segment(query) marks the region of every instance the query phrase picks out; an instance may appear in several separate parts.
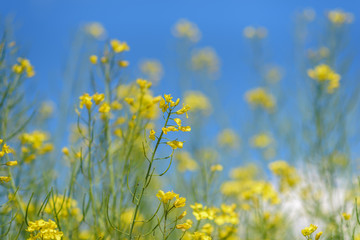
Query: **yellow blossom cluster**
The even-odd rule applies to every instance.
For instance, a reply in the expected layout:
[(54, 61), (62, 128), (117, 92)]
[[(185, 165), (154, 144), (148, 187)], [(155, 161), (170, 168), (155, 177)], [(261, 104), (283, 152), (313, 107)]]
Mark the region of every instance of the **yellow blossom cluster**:
[(116, 53), (120, 53), (125, 51), (129, 51), (130, 49), (130, 48), (126, 42), (122, 42), (116, 39), (112, 39), (110, 42), (111, 47), (114, 52)]
[(159, 82), (161, 79), (164, 73), (162, 65), (159, 61), (155, 60), (144, 60), (140, 65), (140, 69), (143, 74), (151, 81), (155, 83)]
[(22, 145), (21, 150), (24, 156), (24, 162), (29, 163), (35, 159), (37, 155), (43, 155), (53, 151), (54, 147), (52, 143), (46, 143), (46, 142), (49, 138), (47, 134), (45, 132), (39, 131), (34, 131), (30, 133), (24, 133), (19, 137)]
[(56, 223), (54, 221), (50, 220), (47, 222), (41, 219), (34, 222), (29, 220), (29, 224), (26, 230), (26, 231), (30, 233), (30, 238), (29, 236), (28, 240), (37, 240), (41, 239), (52, 240), (61, 240), (63, 236), (63, 233), (57, 229), (58, 227)]
[(270, 145), (273, 141), (273, 140), (269, 134), (265, 133), (261, 133), (256, 135), (251, 138), (251, 143), (253, 147), (258, 148), (265, 148)]
[(191, 106), (191, 112), (198, 113), (203, 114), (201, 115), (207, 116), (211, 114), (212, 109), (210, 101), (202, 92), (196, 91), (186, 91), (184, 95), (184, 100), (185, 104)]
[(165, 192), (161, 190), (160, 189), (156, 195), (160, 201), (164, 203), (165, 204), (169, 203), (173, 199), (175, 198), (175, 200), (173, 204), (174, 207), (177, 208), (184, 207), (186, 204), (186, 198), (182, 197), (179, 197), (179, 194), (177, 194), (172, 191), (170, 193), (170, 191), (165, 193)]
[(177, 167), (180, 172), (190, 171), (194, 171), (198, 169), (198, 165), (196, 161), (194, 160), (189, 152), (185, 151), (180, 151), (175, 154), (175, 158), (177, 161)]
[(203, 71), (209, 74), (213, 74), (218, 72), (220, 67), (219, 58), (216, 53), (215, 50), (209, 47), (208, 47), (197, 50), (196, 50), (192, 53), (191, 60), (191, 65), (194, 71)]
[(51, 214), (55, 211), (57, 212), (58, 216), (62, 218), (63, 219), (72, 218), (78, 220), (76, 221), (81, 221), (82, 217), (82, 214), (80, 209), (76, 200), (72, 199), (72, 198), (61, 195), (57, 195), (52, 198), (51, 198), (46, 206), (44, 211), (49, 214)]
[(21, 74), (26, 73), (26, 76), (29, 78), (33, 77), (35, 74), (34, 68), (31, 64), (29, 60), (24, 58), (19, 58), (17, 59), (18, 63), (13, 65), (12, 70), (17, 74)]
[(261, 107), (267, 110), (273, 110), (275, 107), (275, 102), (274, 97), (270, 94), (263, 88), (255, 88), (257, 89), (249, 90), (250, 91), (246, 92), (245, 97), (247, 101), (251, 106), (256, 107)]
[(193, 23), (185, 19), (180, 19), (175, 25), (173, 29), (173, 33), (175, 37), (182, 38), (195, 42), (199, 41), (201, 37), (201, 33), (196, 24)]
[[(311, 240), (311, 235), (316, 231), (318, 227), (316, 225), (310, 224), (310, 226), (309, 227), (305, 227), (305, 228), (301, 230), (301, 232), (306, 239)], [(320, 232), (316, 234), (315, 239), (315, 240), (319, 240), (321, 235), (322, 235), (323, 232)]]
[(89, 34), (91, 36), (97, 39), (100, 39), (105, 36), (106, 32), (106, 31), (102, 24), (98, 22), (89, 22), (91, 23), (87, 23), (84, 27), (85, 32)]
[(333, 93), (335, 89), (336, 89), (340, 86), (339, 82), (341, 78), (341, 76), (334, 71), (331, 67), (325, 64), (319, 64), (321, 65), (317, 65), (314, 69), (309, 69), (307, 73), (309, 77), (321, 83), (327, 81), (328, 81), (327, 89), (328, 93)]
[(280, 190), (281, 192), (285, 191), (294, 187), (300, 182), (300, 178), (297, 172), (295, 167), (291, 166), (286, 162), (282, 160), (281, 160), (270, 163), (269, 166), (270, 170), (272, 171), (274, 175), (278, 176), (280, 179)]
[[(253, 165), (250, 165), (245, 167), (239, 168), (235, 168), (231, 173), (232, 180), (222, 183), (221, 190), (224, 195), (229, 196), (233, 196), (237, 198), (242, 203), (241, 207), (245, 210), (249, 210), (250, 207), (249, 204), (253, 204), (256, 208), (260, 202), (268, 202), (271, 204), (280, 204), (280, 199), (278, 194), (271, 183), (263, 180), (259, 180), (256, 178), (257, 172)], [(242, 176), (241, 173), (246, 173)]]
[(217, 137), (217, 141), (219, 145), (219, 146), (230, 149), (236, 149), (238, 146), (239, 148), (240, 140), (238, 136), (233, 129), (225, 129), (221, 131)]
[(352, 23), (353, 21), (353, 14), (345, 12), (342, 10), (333, 10), (328, 12), (328, 18), (332, 24), (341, 25), (345, 23)]

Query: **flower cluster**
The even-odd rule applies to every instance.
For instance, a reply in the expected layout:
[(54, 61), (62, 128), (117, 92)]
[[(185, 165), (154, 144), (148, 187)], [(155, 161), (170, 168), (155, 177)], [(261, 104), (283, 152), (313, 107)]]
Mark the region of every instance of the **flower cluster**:
[(23, 133), (20, 137), (20, 141), (22, 145), (21, 150), (23, 157), (25, 163), (29, 163), (33, 161), (36, 157), (38, 155), (43, 155), (53, 151), (54, 147), (52, 143), (48, 143), (45, 141), (48, 141), (49, 137), (45, 132), (39, 131), (34, 131), (30, 133)]
[(30, 233), (30, 238), (27, 239), (30, 240), (37, 240), (41, 239), (54, 240), (61, 240), (63, 236), (63, 233), (57, 229), (58, 227), (56, 223), (54, 221), (50, 220), (47, 222), (41, 219), (34, 222), (29, 220), (29, 224), (26, 230), (26, 231)]
[(274, 97), (270, 94), (263, 88), (257, 88), (247, 92), (245, 96), (247, 101), (251, 106), (256, 107), (261, 107), (267, 110), (273, 110), (275, 107), (275, 102)]
[(339, 74), (338, 74), (329, 66), (325, 64), (319, 64), (321, 65), (317, 65), (314, 69), (309, 69), (307, 73), (309, 77), (319, 82), (323, 82), (328, 81), (327, 89), (328, 93), (333, 93), (335, 89), (336, 89), (340, 86), (339, 82), (341, 78)]
[(29, 60), (24, 58), (19, 58), (17, 59), (18, 63), (13, 65), (12, 70), (17, 74), (21, 74), (26, 73), (26, 76), (29, 78), (33, 77), (35, 74), (34, 68), (31, 64)]
[(295, 168), (296, 167), (291, 166), (286, 162), (281, 160), (270, 163), (269, 166), (270, 170), (272, 171), (274, 175), (278, 176), (280, 179), (280, 191), (282, 192), (287, 190), (287, 189), (295, 187), (300, 181), (300, 178)]
[[(309, 227), (305, 227), (305, 228), (301, 230), (301, 232), (306, 239), (310, 240), (312, 239), (311, 236), (317, 229), (318, 227), (316, 225), (310, 224), (310, 226)], [(321, 235), (322, 235), (323, 232), (320, 232), (316, 234), (315, 239), (315, 240), (319, 240)]]

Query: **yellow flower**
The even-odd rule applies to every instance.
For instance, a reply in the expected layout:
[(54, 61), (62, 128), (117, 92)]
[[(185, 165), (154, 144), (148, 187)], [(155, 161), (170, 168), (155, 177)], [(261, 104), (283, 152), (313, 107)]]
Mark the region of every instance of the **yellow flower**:
[(177, 194), (172, 191), (170, 192), (171, 191), (166, 192), (166, 193), (161, 190), (160, 189), (156, 195), (158, 199), (162, 202), (166, 204), (167, 203), (173, 199), (174, 198), (178, 198), (178, 194)]
[(212, 166), (211, 167), (211, 171), (213, 172), (218, 171), (222, 171), (223, 170), (223, 166), (221, 164), (217, 164)]
[(225, 129), (218, 135), (217, 140), (218, 144), (223, 147), (228, 147), (226, 148), (234, 149), (238, 147), (240, 143), (239, 137), (237, 135), (232, 129)]
[(11, 177), (5, 176), (0, 176), (0, 183), (9, 182), (11, 179)]
[(103, 103), (102, 104), (99, 108), (99, 112), (102, 113), (109, 113), (111, 109), (108, 103), (105, 102)]
[(155, 83), (159, 82), (163, 75), (163, 70), (162, 66), (160, 62), (156, 60), (147, 60), (143, 62), (142, 62), (140, 66), (140, 69), (142, 73), (146, 75), (149, 79), (150, 80)]
[(331, 69), (329, 65), (324, 64), (320, 64), (313, 69), (309, 69), (307, 73), (309, 77), (319, 82), (323, 82), (328, 81), (327, 89), (328, 93), (333, 93), (335, 89), (339, 88), (339, 82), (341, 78), (341, 76)]
[(98, 60), (98, 57), (95, 55), (91, 55), (89, 58), (89, 59), (92, 64), (96, 64)]
[(177, 224), (176, 227), (177, 229), (181, 229), (181, 230), (185, 231), (192, 227), (193, 222), (191, 222), (193, 221), (189, 219), (187, 220), (186, 221), (186, 222), (182, 224)]
[(175, 154), (175, 158), (176, 158), (178, 162), (178, 166), (177, 166), (180, 172), (189, 171), (195, 171), (198, 167), (198, 165), (196, 161), (191, 157), (190, 153), (185, 151), (182, 151)]
[(155, 134), (156, 133), (153, 129), (150, 131), (149, 138), (150, 139), (154, 141), (156, 137)]
[(180, 197), (176, 197), (176, 201), (174, 203), (174, 207), (177, 208), (184, 207), (186, 204), (186, 198), (182, 197), (178, 198)]
[(110, 44), (112, 48), (115, 53), (120, 53), (124, 51), (129, 51), (130, 49), (126, 42), (120, 42), (119, 40), (115, 39), (114, 39), (110, 41)]
[(138, 78), (136, 81), (140, 88), (140, 89), (145, 90), (143, 89), (147, 89), (151, 87), (152, 83), (147, 81), (147, 80), (142, 79)]
[(175, 37), (187, 39), (193, 42), (195, 42), (199, 41), (201, 37), (201, 33), (196, 24), (193, 23), (185, 19), (180, 19), (175, 25), (172, 31)]
[(67, 147), (63, 147), (62, 149), (62, 153), (67, 156), (69, 155), (69, 149)]
[(319, 240), (322, 234), (323, 234), (322, 230), (321, 232), (317, 233), (315, 237), (315, 240)]
[(166, 134), (171, 131), (178, 131), (178, 129), (177, 128), (173, 126), (170, 126), (166, 128), (164, 126), (162, 129), (163, 133)]
[(275, 106), (275, 101), (273, 97), (273, 96), (266, 92), (266, 90), (262, 88), (257, 88), (247, 92), (245, 96), (248, 103), (254, 107), (260, 106), (261, 107), (267, 110), (273, 110)]
[(82, 109), (84, 105), (85, 105), (88, 110), (90, 110), (92, 106), (92, 97), (87, 93), (83, 94), (83, 95), (79, 97), (80, 101), (80, 108)]
[(198, 113), (203, 114), (201, 115), (207, 116), (211, 114), (212, 110), (211, 104), (209, 98), (201, 92), (199, 91), (186, 91), (184, 95), (184, 104), (187, 105), (191, 107), (191, 112)]
[(129, 62), (124, 60), (119, 60), (118, 62), (118, 66), (124, 68), (129, 66)]
[(268, 134), (264, 133), (260, 133), (262, 134), (255, 135), (251, 140), (252, 145), (257, 148), (264, 148), (270, 145), (273, 141), (271, 137)]
[(351, 13), (347, 13), (341, 10), (331, 10), (333, 11), (329, 11), (328, 15), (328, 19), (334, 24), (339, 25), (341, 25), (345, 23), (352, 23), (353, 19), (353, 15)]
[(206, 73), (211, 74), (213, 75), (219, 71), (219, 67), (220, 63), (219, 64), (219, 59), (214, 49), (210, 48), (211, 47), (208, 47), (201, 49), (194, 52), (191, 57), (192, 68), (196, 71), (203, 71)]
[(97, 22), (92, 22), (87, 24), (86, 24), (84, 28), (85, 32), (86, 32), (93, 37), (97, 39), (99, 39), (103, 37), (106, 33), (105, 29), (101, 23)]
[(15, 152), (14, 151), (14, 150), (10, 148), (7, 144), (4, 144), (2, 147), (2, 152), (6, 153), (7, 154)]
[(96, 105), (99, 105), (101, 101), (102, 102), (105, 98), (105, 95), (104, 94), (94, 93), (92, 97)]
[(16, 161), (10, 161), (5, 164), (8, 166), (15, 166), (19, 163)]
[(301, 229), (301, 233), (304, 235), (302, 236), (308, 237), (314, 232), (316, 231), (318, 227), (316, 225), (310, 224), (310, 226), (309, 227), (305, 227), (302, 231)]
[(116, 101), (113, 101), (111, 104), (111, 109), (116, 110), (120, 110), (124, 107), (123, 106), (120, 102)]
[(18, 64), (13, 65), (12, 70), (17, 74), (21, 74), (25, 72), (28, 78), (33, 77), (35, 74), (34, 67), (33, 67), (28, 59), (20, 58), (17, 59), (18, 63)]
[(126, 102), (130, 105), (134, 104), (134, 99), (129, 97), (127, 97), (123, 100)]
[(159, 102), (159, 106), (162, 111), (162, 112), (166, 112), (166, 111), (168, 108), (169, 107), (165, 100), (162, 98), (161, 98)]
[(186, 114), (186, 118), (188, 118), (188, 112), (190, 109), (191, 108), (187, 105), (183, 105), (183, 106), (184, 107), (174, 113), (180, 115), (181, 115), (185, 113)]
[(30, 232), (30, 238), (27, 239), (29, 240), (46, 239), (61, 240), (63, 236), (63, 233), (56, 228), (58, 228), (55, 222), (51, 220), (47, 222), (41, 219), (34, 222), (29, 220), (29, 224), (26, 230), (28, 232)]
[(343, 213), (342, 214), (343, 218), (346, 220), (350, 220), (351, 216), (352, 215), (345, 212)]
[(174, 141), (170, 141), (165, 144), (169, 145), (172, 149), (176, 150), (175, 149), (179, 148), (183, 148), (183, 144), (184, 142), (173, 140)]
[(179, 220), (183, 218), (187, 215), (187, 213), (185, 210), (182, 214), (181, 213), (177, 219)]

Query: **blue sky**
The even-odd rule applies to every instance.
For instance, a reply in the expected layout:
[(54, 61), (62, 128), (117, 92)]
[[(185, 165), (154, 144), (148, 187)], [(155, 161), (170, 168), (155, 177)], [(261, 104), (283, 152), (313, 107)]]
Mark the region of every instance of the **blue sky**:
[(171, 56), (171, 47), (174, 40), (170, 30), (174, 23), (181, 18), (185, 18), (196, 23), (202, 31), (203, 38), (198, 45), (203, 46), (211, 46), (215, 48), (221, 60), (222, 66), (220, 84), (221, 92), (228, 92), (229, 102), (232, 95), (242, 95), (248, 89), (255, 86), (254, 82), (250, 79), (249, 66), (245, 57), (247, 45), (242, 35), (243, 28), (249, 25), (262, 26), (267, 28), (269, 32), (267, 45), (272, 47), (271, 52), (276, 64), (282, 65), (287, 70), (291, 56), (294, 12), (310, 7), (316, 11), (318, 17), (323, 17), (326, 10), (338, 8), (351, 12), (355, 15), (355, 21), (352, 25), (352, 33), (353, 39), (359, 39), (359, 22), (356, 17), (360, 15), (360, 3), (356, 1), (343, 1), (325, 0), (279, 1), (258, 0), (250, 1), (233, 0), (219, 1), (190, 0), (176, 1), (137, 1), (105, 0), (101, 1), (87, 0), (7, 0), (2, 3), (0, 14), (2, 18), (10, 16), (14, 17), (15, 29), (15, 34), (17, 41), (26, 51), (29, 58), (35, 67), (37, 74), (34, 80), (36, 90), (46, 99), (58, 95), (62, 74), (69, 51), (72, 38), (76, 29), (83, 23), (95, 21), (101, 22), (107, 30), (109, 37), (127, 41), (131, 47), (131, 51), (126, 54), (131, 64), (137, 65), (138, 61), (144, 58), (156, 58), (163, 62), (165, 69), (165, 77), (161, 86), (171, 93), (172, 85), (172, 70), (168, 61)]

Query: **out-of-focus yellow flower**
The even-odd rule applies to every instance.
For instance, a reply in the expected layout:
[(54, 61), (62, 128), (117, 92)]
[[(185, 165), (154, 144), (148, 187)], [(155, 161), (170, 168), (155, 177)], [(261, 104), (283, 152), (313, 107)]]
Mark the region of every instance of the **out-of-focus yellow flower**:
[(270, 145), (273, 141), (273, 139), (266, 133), (261, 133), (252, 137), (251, 142), (252, 146), (256, 148), (264, 148)]
[(349, 214), (345, 212), (343, 213), (342, 214), (343, 218), (346, 220), (350, 220), (351, 218), (351, 214)]
[(147, 89), (151, 87), (152, 83), (146, 80), (140, 78), (139, 77), (136, 81), (138, 85), (140, 88), (141, 89)]
[(233, 149), (237, 148), (240, 144), (240, 140), (236, 133), (231, 129), (223, 129), (225, 130), (221, 131), (217, 137), (217, 141), (220, 146), (223, 147), (231, 149)]
[(244, 29), (243, 33), (246, 38), (252, 39), (257, 38), (261, 39), (266, 37), (267, 35), (267, 29), (263, 27), (260, 27), (256, 28), (252, 26), (248, 26)]
[(229, 223), (235, 225), (237, 225), (239, 222), (239, 218), (237, 213), (236, 212), (236, 205), (234, 204), (229, 205), (223, 204), (221, 204), (220, 211), (220, 212), (216, 214), (215, 220), (214, 220), (216, 224), (220, 226)]
[(92, 106), (92, 97), (87, 93), (83, 94), (83, 95), (79, 97), (80, 103), (80, 109), (82, 109), (84, 105), (85, 105), (88, 110), (90, 110)]
[(67, 147), (63, 147), (62, 149), (62, 153), (67, 156), (69, 155), (69, 149)]
[(18, 64), (14, 64), (12, 68), (13, 72), (14, 72), (17, 74), (27, 73), (26, 74), (26, 76), (29, 78), (33, 77), (35, 74), (34, 68), (31, 64), (29, 60), (24, 58), (17, 58)]
[(99, 112), (102, 113), (109, 113), (111, 109), (110, 105), (108, 103), (104, 102), (104, 104), (103, 102), (99, 108)]
[(98, 57), (96, 55), (92, 55), (89, 57), (89, 61), (93, 64), (96, 64), (98, 60)]
[(88, 34), (97, 39), (100, 39), (105, 36), (106, 32), (106, 31), (102, 24), (98, 22), (92, 22), (87, 24), (86, 24), (84, 29)]
[(279, 176), (280, 180), (280, 191), (284, 191), (288, 189), (288, 188), (292, 188), (296, 186), (300, 181), (300, 178), (297, 172), (295, 167), (290, 166), (287, 162), (281, 160), (270, 163), (269, 166), (270, 170), (276, 175)]
[(10, 181), (11, 179), (11, 177), (7, 176), (0, 176), (0, 183), (5, 183)]
[(152, 128), (149, 135), (149, 139), (153, 140), (154, 141), (156, 137), (155, 134), (156, 133)]
[(323, 234), (322, 230), (321, 232), (317, 233), (315, 237), (315, 240), (319, 240), (322, 234)]
[(280, 68), (278, 67), (270, 67), (266, 72), (265, 77), (266, 81), (273, 84), (279, 82), (282, 78), (282, 72)]
[(195, 171), (197, 168), (198, 170), (198, 165), (196, 161), (192, 158), (189, 152), (184, 151), (180, 151), (175, 154), (175, 158), (177, 161), (177, 165), (178, 169), (180, 172), (189, 171)]
[(114, 39), (110, 41), (110, 46), (111, 44), (112, 50), (116, 53), (120, 53), (124, 51), (129, 51), (130, 49), (130, 48), (127, 44), (126, 42), (122, 42), (116, 39)]
[(218, 72), (219, 70), (219, 59), (214, 49), (209, 47), (205, 47), (205, 48), (197, 50), (195, 50), (192, 54), (191, 58), (192, 68), (196, 71), (203, 71), (209, 74), (213, 74)]
[(212, 166), (211, 166), (210, 170), (213, 172), (218, 171), (222, 171), (223, 170), (223, 166), (221, 164), (217, 164)]
[(141, 61), (140, 68), (141, 72), (146, 75), (147, 78), (151, 81), (155, 83), (159, 82), (161, 79), (163, 75), (163, 68), (161, 63), (157, 60), (146, 60), (142, 62)]
[(179, 220), (183, 218), (187, 215), (187, 212), (185, 211), (179, 215), (177, 219)]
[(193, 210), (193, 215), (195, 216), (196, 220), (206, 219), (213, 220), (215, 217), (216, 209), (214, 208), (209, 208), (206, 206), (204, 206), (200, 203), (195, 203), (194, 205), (190, 205), (190, 206)]
[(328, 93), (333, 93), (335, 89), (336, 89), (340, 86), (339, 82), (341, 78), (342, 77), (338, 74), (327, 65), (325, 64), (320, 64), (313, 69), (309, 69), (307, 73), (309, 77), (319, 82), (323, 82), (328, 81), (327, 89)]
[(98, 105), (105, 99), (105, 95), (103, 94), (96, 93), (94, 94), (93, 94), (92, 98), (94, 101), (96, 105)]
[(118, 62), (118, 66), (124, 68), (128, 67), (129, 66), (129, 62), (125, 60), (119, 60)]
[(198, 91), (186, 91), (184, 95), (184, 104), (185, 104), (191, 108), (191, 112), (195, 113), (199, 113), (206, 116), (210, 115), (212, 108), (210, 102), (210, 100), (202, 93)]
[(172, 31), (175, 37), (182, 38), (189, 40), (193, 42), (197, 42), (199, 41), (201, 37), (201, 33), (196, 24), (193, 23), (185, 19), (180, 19), (174, 26)]
[(352, 23), (353, 21), (353, 14), (345, 12), (342, 10), (333, 10), (328, 12), (328, 18), (332, 24), (341, 25), (345, 23)]
[(16, 161), (9, 161), (5, 163), (7, 164), (5, 165), (10, 166), (15, 166), (19, 163)]
[(246, 92), (245, 96), (247, 101), (251, 106), (255, 107), (259, 106), (267, 110), (273, 110), (275, 106), (275, 102), (274, 97), (265, 90), (266, 89), (260, 88), (255, 88), (257, 89), (250, 90), (247, 92)]

